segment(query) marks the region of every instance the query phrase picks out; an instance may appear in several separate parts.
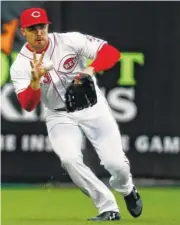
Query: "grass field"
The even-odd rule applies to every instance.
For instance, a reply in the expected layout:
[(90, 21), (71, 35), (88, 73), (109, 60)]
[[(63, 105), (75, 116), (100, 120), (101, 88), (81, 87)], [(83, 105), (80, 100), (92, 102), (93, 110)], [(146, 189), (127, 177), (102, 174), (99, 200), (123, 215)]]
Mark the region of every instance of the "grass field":
[(21, 189), (5, 189), (1, 190), (1, 197), (2, 225), (69, 225), (102, 224), (106, 225), (106, 224), (141, 225), (180, 225), (180, 188), (141, 188), (140, 190), (144, 203), (144, 211), (142, 216), (137, 219), (132, 218), (127, 212), (123, 198), (119, 194), (115, 193), (118, 202), (121, 209), (122, 219), (121, 221), (113, 222), (95, 222), (87, 221), (87, 217), (95, 216), (97, 212), (91, 200), (77, 189), (73, 188), (52, 188), (48, 189), (44, 188), (39, 188), (25, 189), (19, 188)]

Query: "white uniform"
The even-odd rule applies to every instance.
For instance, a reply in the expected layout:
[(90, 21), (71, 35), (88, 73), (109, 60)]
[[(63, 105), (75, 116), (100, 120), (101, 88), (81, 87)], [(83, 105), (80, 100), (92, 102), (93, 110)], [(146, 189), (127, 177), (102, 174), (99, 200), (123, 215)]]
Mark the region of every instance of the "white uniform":
[[(55, 152), (61, 160), (62, 166), (66, 169), (74, 183), (90, 195), (94, 202), (100, 213), (107, 211), (119, 211), (115, 198), (111, 192), (93, 173), (83, 162), (82, 154), (81, 150), (83, 134), (84, 133), (94, 147), (101, 161), (101, 163), (109, 172), (112, 176), (110, 182), (111, 187), (120, 192), (124, 195), (128, 195), (132, 190), (133, 185), (130, 170), (129, 163), (123, 151), (119, 129), (104, 96), (97, 85), (95, 77), (93, 77), (97, 93), (98, 99), (97, 104), (89, 108), (71, 113), (64, 111), (56, 111), (53, 109), (64, 108), (64, 96), (66, 89), (75, 76), (83, 70), (86, 66), (86, 58), (94, 59), (98, 51), (106, 42), (100, 39), (96, 38), (76, 32), (60, 33), (55, 33), (49, 34), (50, 43), (44, 57), (45, 61), (53, 60), (53, 68), (45, 77), (41, 78), (41, 101), (45, 104), (46, 110), (46, 123), (50, 141)], [(24, 45), (13, 64), (10, 71), (12, 80), (17, 94), (24, 90), (30, 84), (31, 72), (30, 61), (33, 56), (32, 52)]]

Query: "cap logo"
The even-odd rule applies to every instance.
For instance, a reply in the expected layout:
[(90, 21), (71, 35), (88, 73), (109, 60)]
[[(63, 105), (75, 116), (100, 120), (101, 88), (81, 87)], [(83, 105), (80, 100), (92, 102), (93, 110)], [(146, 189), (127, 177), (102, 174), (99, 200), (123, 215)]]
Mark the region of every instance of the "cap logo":
[(35, 18), (41, 17), (40, 16), (40, 12), (39, 11), (35, 11), (30, 15)]

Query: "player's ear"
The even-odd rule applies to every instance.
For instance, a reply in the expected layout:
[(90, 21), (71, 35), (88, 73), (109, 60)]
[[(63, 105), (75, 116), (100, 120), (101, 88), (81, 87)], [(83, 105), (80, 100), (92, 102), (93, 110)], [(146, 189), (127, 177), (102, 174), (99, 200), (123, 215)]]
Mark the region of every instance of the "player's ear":
[(25, 32), (24, 28), (20, 28), (20, 31), (21, 35), (25, 36)]

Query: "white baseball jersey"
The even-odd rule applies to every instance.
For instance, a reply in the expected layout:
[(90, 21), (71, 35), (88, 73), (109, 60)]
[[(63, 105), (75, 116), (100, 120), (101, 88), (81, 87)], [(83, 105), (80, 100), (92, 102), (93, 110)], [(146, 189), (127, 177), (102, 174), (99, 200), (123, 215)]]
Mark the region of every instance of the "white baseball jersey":
[[(44, 58), (44, 62), (51, 60), (53, 63), (53, 69), (46, 74), (42, 77), (40, 82), (41, 88), (41, 100), (45, 105), (49, 109), (53, 109), (62, 108), (66, 105), (64, 103), (65, 99), (64, 96), (68, 86), (75, 76), (79, 73), (86, 67), (86, 63), (87, 59), (95, 59), (98, 51), (103, 45), (106, 41), (94, 37), (77, 32), (69, 32), (65, 33), (49, 33), (49, 44), (48, 48), (45, 53)], [(11, 79), (14, 85), (16, 94), (21, 92), (29, 86), (31, 78), (31, 70), (30, 61), (33, 60), (33, 53), (27, 48), (25, 44), (22, 48), (13, 64), (10, 69)], [(98, 99), (102, 96), (102, 94), (96, 83), (95, 77), (93, 77), (97, 93)], [(41, 55), (37, 54), (37, 59)]]

